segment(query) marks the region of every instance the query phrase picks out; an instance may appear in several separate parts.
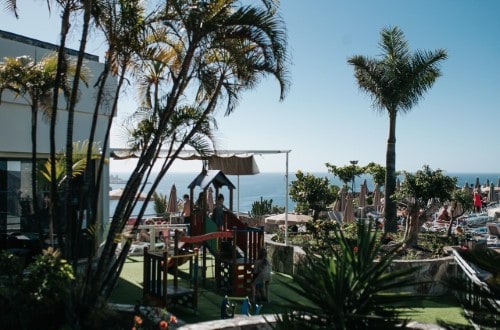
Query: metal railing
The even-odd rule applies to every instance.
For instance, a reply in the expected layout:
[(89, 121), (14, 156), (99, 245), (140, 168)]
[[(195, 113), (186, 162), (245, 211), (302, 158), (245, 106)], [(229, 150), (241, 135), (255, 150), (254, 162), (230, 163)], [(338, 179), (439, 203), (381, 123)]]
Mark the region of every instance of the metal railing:
[(464, 311), (468, 316), (474, 326), (479, 329), (479, 327), (473, 322), (474, 314), (479, 311), (496, 310), (496, 313), (489, 315), (493, 323), (500, 326), (500, 300), (490, 298), (491, 296), (491, 291), (486, 282), (484, 281), (493, 275), (469, 263), (461, 257), (458, 251), (453, 250), (454, 259), (457, 264), (457, 277), (464, 285), (464, 290), (457, 291), (457, 297), (464, 307)]

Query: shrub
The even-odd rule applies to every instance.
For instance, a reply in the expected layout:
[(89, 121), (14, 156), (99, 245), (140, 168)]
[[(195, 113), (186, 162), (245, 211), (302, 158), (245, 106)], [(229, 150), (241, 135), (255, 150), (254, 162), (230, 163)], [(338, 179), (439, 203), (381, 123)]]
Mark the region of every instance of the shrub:
[(61, 259), (59, 251), (50, 248), (39, 255), (24, 269), (20, 267), (22, 261), (11, 253), (4, 251), (0, 254), (1, 275), (0, 282), (0, 308), (2, 312), (0, 318), (0, 329), (19, 329), (32, 328), (47, 329), (60, 328), (66, 320), (65, 313), (66, 303), (69, 299), (69, 290), (74, 280), (72, 268), (65, 260)]

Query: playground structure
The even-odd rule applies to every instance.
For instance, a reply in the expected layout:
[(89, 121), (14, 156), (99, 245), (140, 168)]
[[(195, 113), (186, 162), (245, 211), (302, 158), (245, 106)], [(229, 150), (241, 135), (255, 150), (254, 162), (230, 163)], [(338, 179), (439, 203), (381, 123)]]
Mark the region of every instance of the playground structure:
[[(148, 304), (166, 307), (168, 305), (181, 305), (192, 308), (196, 312), (198, 305), (198, 250), (190, 251), (183, 251), (172, 256), (169, 256), (167, 250), (161, 253), (149, 252), (147, 248), (144, 249), (144, 271), (143, 298)], [(189, 270), (187, 275), (180, 271), (179, 266), (187, 261), (189, 262)], [(183, 278), (189, 285), (185, 286), (179, 285), (179, 279)], [(173, 277), (173, 284), (168, 284), (168, 278), (169, 272)]]
[[(191, 219), (189, 231), (189, 236), (183, 231), (176, 230), (174, 235), (173, 256), (168, 250), (171, 244), (166, 244), (164, 252), (160, 253), (144, 249), (144, 301), (153, 299), (157, 304), (164, 306), (171, 304), (180, 304), (197, 309), (198, 278), (201, 272), (202, 285), (206, 286), (208, 265), (207, 260), (208, 252), (214, 256), (214, 274), (217, 290), (235, 297), (250, 296), (253, 267), (259, 249), (264, 245), (264, 233), (263, 228), (252, 228), (240, 221), (232, 211), (234, 186), (221, 171), (202, 171), (189, 186), (192, 198), (194, 188), (198, 186), (202, 189), (201, 196), (207, 196), (208, 188), (213, 184), (217, 196), (221, 187), (226, 186), (230, 189), (229, 198), (229, 209), (224, 211), (224, 224), (220, 231), (210, 216), (207, 199), (203, 198), (195, 210), (191, 204)], [(185, 287), (179, 286), (179, 280), (183, 272), (179, 270), (179, 265), (189, 260), (189, 273), (182, 275), (189, 285)], [(169, 272), (173, 277), (173, 285), (167, 285)], [(199, 251), (201, 251), (201, 268), (199, 264)], [(164, 236), (168, 239), (171, 235)]]

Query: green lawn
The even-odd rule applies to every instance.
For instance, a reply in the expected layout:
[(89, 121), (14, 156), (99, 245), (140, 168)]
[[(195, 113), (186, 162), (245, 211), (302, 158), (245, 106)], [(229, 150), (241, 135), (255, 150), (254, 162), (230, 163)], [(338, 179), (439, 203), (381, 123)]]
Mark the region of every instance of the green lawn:
[[(461, 314), (462, 310), (459, 306), (458, 302), (452, 297), (437, 297), (432, 299), (424, 299), (410, 302), (405, 306), (401, 306), (401, 308), (409, 309), (409, 317), (413, 320), (424, 323), (436, 324), (437, 319), (467, 325), (467, 321)], [(136, 257), (129, 257), (126, 262), (116, 287), (110, 299), (111, 303), (131, 304), (133, 305), (142, 303), (142, 291), (143, 267), (142, 256)], [(223, 299), (223, 293), (219, 294), (215, 292), (215, 281), (209, 278), (206, 289), (200, 285), (199, 300), (199, 306), (196, 314), (193, 310), (180, 307), (168, 310), (188, 323), (193, 323), (218, 319), (220, 318), (220, 306)], [(270, 288), (271, 294), (271, 302), (264, 305), (260, 313), (269, 314), (282, 312), (284, 310), (279, 306), (283, 301), (278, 296), (284, 296), (288, 297), (293, 294), (284, 284), (292, 281), (291, 277), (279, 274), (274, 274), (272, 280)], [(213, 273), (209, 270), (207, 277)]]

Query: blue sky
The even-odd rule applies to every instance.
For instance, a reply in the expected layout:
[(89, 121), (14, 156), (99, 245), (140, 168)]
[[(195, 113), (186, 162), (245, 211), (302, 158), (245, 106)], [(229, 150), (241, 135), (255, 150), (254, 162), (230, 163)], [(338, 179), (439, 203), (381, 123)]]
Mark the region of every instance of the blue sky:
[[(411, 49), (432, 50), (444, 48), (450, 57), (441, 65), (443, 75), (412, 111), (397, 118), (396, 168), (414, 172), (425, 164), (451, 172), (499, 172), (500, 159), (499, 144), (500, 69), (497, 64), (500, 57), (500, 1), (494, 0), (376, 0), (320, 0), (310, 1), (282, 0), (281, 11), (287, 28), (291, 62), (290, 71), (291, 86), (285, 101), (279, 102), (278, 84), (271, 79), (262, 81), (258, 88), (245, 93), (235, 112), (229, 117), (218, 116), (219, 131), (216, 133), (219, 149), (290, 150), (289, 171), (324, 172), (326, 161), (342, 167), (357, 159), (361, 166), (373, 161), (384, 165), (388, 127), (387, 114), (372, 110), (370, 97), (360, 91), (354, 78), (353, 68), (346, 63), (351, 55), (377, 56), (381, 28), (398, 25), (405, 34)], [(57, 14), (49, 21), (45, 1), (20, 3), (20, 19), (16, 21), (4, 12), (0, 12), (0, 29), (9, 31), (50, 42), (58, 42)], [(280, 155), (256, 156), (261, 171), (284, 171), (285, 155)], [(199, 171), (200, 163), (181, 161), (174, 169), (178, 171)], [(120, 105), (120, 119), (135, 108), (130, 99)], [(89, 52), (101, 55), (102, 46), (97, 42), (90, 45)], [(112, 169), (120, 170), (128, 164), (113, 162)], [(112, 142), (115, 147), (122, 143), (115, 135)]]

